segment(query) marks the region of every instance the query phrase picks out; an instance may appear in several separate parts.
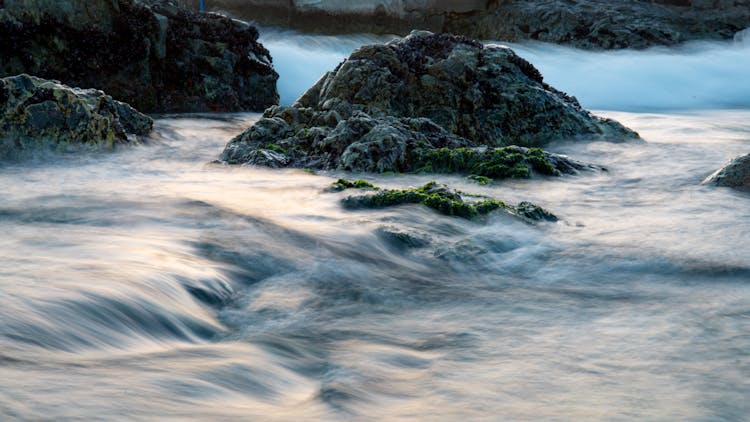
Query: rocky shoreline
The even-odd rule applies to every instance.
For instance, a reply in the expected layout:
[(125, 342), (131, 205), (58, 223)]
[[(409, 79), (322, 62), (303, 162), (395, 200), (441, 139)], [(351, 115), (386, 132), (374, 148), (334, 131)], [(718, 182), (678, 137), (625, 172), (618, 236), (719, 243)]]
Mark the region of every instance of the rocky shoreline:
[(559, 140), (607, 140), (616, 142), (639, 139), (637, 134), (614, 121), (597, 117), (581, 108), (576, 100), (546, 84), (536, 68), (507, 48), (484, 45), (465, 37), (416, 31), (407, 37), (384, 45), (373, 45), (360, 48), (334, 70), (326, 74), (292, 106), (269, 108), (255, 125), (229, 143), (220, 158), (225, 163), (367, 172), (405, 172), (460, 173), (499, 179), (511, 177), (528, 177), (533, 173), (552, 175), (575, 172), (589, 167), (537, 148)]
[[(482, 39), (517, 41), (535, 40), (592, 49), (644, 48), (659, 45), (673, 45), (692, 40), (715, 39), (730, 39), (736, 33), (750, 26), (750, 0), (715, 1), (711, 0), (522, 0), (489, 1), (463, 0), (392, 1), (378, 0), (367, 3), (330, 0), (325, 2), (300, 0), (279, 1), (275, 0), (211, 0), (208, 4), (209, 9), (267, 25), (276, 25), (316, 33), (372, 33), (405, 35), (415, 28), (439, 32), (446, 32)], [(182, 0), (187, 7), (197, 7), (197, 0)]]
[[(14, 158), (34, 149), (61, 151), (104, 149), (139, 140), (150, 133), (153, 120), (137, 111), (153, 112), (265, 110), (261, 120), (228, 143), (219, 160), (223, 163), (357, 172), (462, 174), (482, 183), (500, 179), (563, 175), (604, 169), (539, 149), (555, 141), (607, 140), (616, 142), (639, 140), (638, 134), (612, 120), (600, 118), (583, 109), (576, 99), (546, 84), (538, 69), (508, 48), (484, 44), (465, 36), (419, 31), (386, 44), (363, 46), (325, 75), (290, 107), (278, 107), (277, 78), (270, 54), (258, 41), (258, 31), (252, 25), (216, 14), (191, 12), (189, 0), (124, 0), (83, 3), (67, 0), (0, 1), (0, 77), (0, 130), (0, 158)], [(627, 7), (610, 2), (606, 7), (593, 0), (562, 2), (479, 2), (435, 2), (433, 11), (442, 11), (441, 25), (462, 33), (461, 24), (480, 32), (501, 15), (504, 23), (515, 22), (507, 14), (521, 11), (526, 25), (548, 25), (531, 38), (592, 48), (640, 47), (684, 41), (683, 36), (660, 28), (653, 19), (672, 22), (674, 10), (686, 11), (681, 21), (701, 26), (689, 14), (700, 12), (706, 20), (718, 13), (748, 10), (746, 0), (727, 1), (714, 8), (700, 1), (633, 2)], [(713, 174), (705, 183), (748, 189), (746, 155)], [(736, 13), (730, 22), (723, 18), (689, 36), (728, 36), (746, 22), (744, 13)], [(324, 10), (312, 2), (299, 9), (306, 12), (318, 10), (337, 16), (353, 11), (367, 17), (369, 8), (351, 9), (349, 2), (329, 3), (339, 9)], [(637, 11), (646, 12), (619, 33), (610, 27)], [(596, 10), (609, 24), (591, 26), (590, 13), (576, 8)], [(377, 8), (377, 14), (401, 13), (397, 1), (391, 9)], [(660, 32), (664, 39), (639, 29), (638, 24)], [(255, 0), (259, 13), (271, 3)], [(548, 6), (542, 17), (536, 16), (542, 4)], [(621, 15), (617, 20), (608, 15), (614, 8)], [(410, 14), (428, 10), (412, 6)], [(240, 3), (215, 2), (216, 7)], [(303, 3), (291, 2), (286, 7), (297, 7)], [(530, 38), (521, 33), (507, 37)]]

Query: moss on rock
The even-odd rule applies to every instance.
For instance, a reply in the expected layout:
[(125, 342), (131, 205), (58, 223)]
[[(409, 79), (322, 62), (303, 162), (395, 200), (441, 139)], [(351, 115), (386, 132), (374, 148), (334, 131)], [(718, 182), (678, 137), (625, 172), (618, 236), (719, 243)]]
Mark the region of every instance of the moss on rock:
[[(432, 181), (420, 187), (407, 189), (381, 189), (366, 182), (370, 189), (377, 190), (374, 194), (350, 196), (342, 200), (342, 205), (348, 209), (374, 209), (385, 208), (408, 204), (421, 204), (442, 214), (472, 220), (498, 210), (502, 210), (528, 221), (557, 221), (556, 217), (551, 213), (536, 205), (524, 201), (516, 207), (508, 205), (502, 201), (490, 198), (485, 198), (475, 202), (465, 202), (460, 193)], [(356, 182), (351, 182), (341, 178), (334, 186), (354, 186)]]
[(116, 145), (136, 141), (139, 136), (145, 136), (152, 130), (153, 120), (129, 106), (116, 100), (99, 90), (72, 88), (58, 82), (22, 74), (17, 76), (0, 78), (0, 159), (19, 158), (27, 154), (34, 154), (42, 150), (69, 152), (84, 150), (112, 149)]
[(589, 167), (535, 148), (559, 140), (602, 140), (621, 141), (637, 139), (637, 134), (612, 120), (599, 118), (584, 110), (575, 99), (547, 85), (538, 71), (510, 49), (484, 45), (469, 38), (415, 31), (406, 38), (386, 44), (361, 47), (335, 69), (327, 73), (290, 107), (270, 107), (255, 125), (230, 141), (221, 156), (221, 161), (257, 165), (268, 165), (264, 157), (251, 151), (282, 146), (289, 166), (376, 173), (397, 172), (463, 173), (498, 179), (511, 177), (525, 178), (535, 173), (550, 175), (570, 173)]
[(333, 192), (337, 192), (349, 189), (379, 190), (380, 189), (369, 182), (360, 179), (352, 182), (346, 179), (340, 178), (329, 187), (326, 191)]
[(421, 167), (417, 171), (432, 173), (460, 173), (486, 177), (492, 179), (519, 178), (526, 178), (530, 177), (532, 170), (542, 174), (557, 176), (561, 174), (550, 161), (546, 159), (544, 151), (538, 148), (502, 147), (504, 148), (445, 148), (423, 151), (416, 160)]

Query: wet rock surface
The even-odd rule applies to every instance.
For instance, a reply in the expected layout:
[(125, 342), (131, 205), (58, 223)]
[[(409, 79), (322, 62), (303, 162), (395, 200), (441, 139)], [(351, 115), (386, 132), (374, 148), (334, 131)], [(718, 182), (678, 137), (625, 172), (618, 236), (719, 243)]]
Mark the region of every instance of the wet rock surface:
[(138, 141), (139, 137), (147, 135), (152, 129), (153, 122), (151, 118), (138, 112), (127, 104), (115, 100), (100, 90), (72, 88), (57, 82), (23, 74), (19, 76), (0, 78), (0, 159), (10, 159), (22, 157), (26, 154), (49, 150), (65, 152), (83, 150), (112, 149), (115, 145)]
[(517, 0), (508, 2), (498, 2), (487, 11), (468, 15), (452, 14), (446, 18), (443, 30), (470, 34), (475, 37), (513, 41), (534, 40), (574, 46), (587, 49), (640, 49), (661, 45), (673, 45), (692, 40), (707, 39), (730, 39), (737, 33), (750, 25), (750, 1), (745, 0), (727, 1), (677, 0), (641, 1), (619, 0), (545, 0), (539, 1)]
[[(357, 32), (406, 34), (414, 28), (455, 33), (477, 38), (510, 41), (537, 40), (594, 49), (643, 48), (658, 45), (670, 45), (696, 39), (729, 39), (736, 32), (750, 26), (750, 0), (744, 0), (520, 0), (486, 1), (464, 0), (399, 0), (379, 0), (367, 2), (328, 1), (324, 2), (260, 0), (214, 0), (208, 5), (215, 10), (263, 23), (290, 27), (306, 31), (326, 33), (352, 33)], [(197, 8), (198, 0), (182, 0), (189, 5)]]
[(0, 77), (23, 73), (59, 80), (68, 85), (98, 88), (144, 112), (207, 111), (260, 111), (279, 101), (275, 83), (279, 77), (273, 69), (269, 52), (257, 42), (258, 31), (249, 24), (218, 15), (192, 12), (168, 0), (142, 2), (133, 0), (97, 0), (85, 2), (69, 0), (7, 0), (0, 3)]
[(717, 186), (728, 187), (740, 190), (750, 190), (750, 154), (748, 154), (737, 157), (708, 177), (703, 183)]
[(474, 200), (470, 201), (464, 199), (465, 194), (451, 189), (447, 186), (432, 181), (418, 188), (398, 189), (382, 189), (360, 180), (352, 182), (341, 179), (331, 187), (339, 188), (343, 185), (350, 187), (344, 189), (357, 189), (367, 191), (363, 194), (346, 196), (342, 201), (343, 207), (349, 210), (386, 208), (411, 204), (420, 204), (432, 209), (441, 214), (456, 217), (473, 220), (497, 211), (504, 212), (519, 218), (529, 223), (543, 221), (553, 222), (558, 221), (557, 217), (540, 206), (526, 202), (513, 206), (492, 198), (472, 196)]
[(561, 156), (544, 152), (536, 148), (558, 140), (598, 140), (621, 141), (639, 139), (637, 134), (614, 121), (597, 117), (582, 108), (575, 99), (547, 85), (536, 68), (507, 48), (483, 45), (465, 37), (416, 31), (407, 38), (383, 45), (366, 46), (357, 50), (333, 71), (327, 73), (291, 107), (270, 107), (255, 125), (228, 143), (220, 159), (226, 163), (368, 172), (407, 172), (466, 173), (494, 178), (527, 177), (533, 172), (551, 175), (574, 172), (590, 168)]

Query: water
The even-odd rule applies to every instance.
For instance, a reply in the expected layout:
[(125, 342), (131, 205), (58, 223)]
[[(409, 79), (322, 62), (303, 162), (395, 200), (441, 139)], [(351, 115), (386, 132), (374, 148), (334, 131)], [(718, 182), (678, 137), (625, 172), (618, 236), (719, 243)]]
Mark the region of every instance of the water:
[[(750, 108), (722, 109), (709, 100), (688, 110), (666, 111), (657, 100), (637, 111), (622, 111), (622, 99), (615, 96), (598, 111), (639, 131), (647, 144), (559, 143), (549, 149), (608, 167), (610, 172), (555, 179), (534, 179), (479, 186), (459, 177), (439, 177), (454, 187), (514, 202), (530, 199), (555, 212), (563, 221), (532, 226), (498, 215), (482, 223), (440, 216), (418, 205), (379, 211), (345, 211), (337, 202), (348, 193), (328, 194), (322, 190), (342, 174), (226, 167), (206, 164), (217, 156), (228, 139), (258, 119), (258, 114), (162, 116), (150, 144), (107, 154), (45, 158), (0, 167), (0, 403), (0, 420), (561, 420), (649, 420), (738, 421), (750, 415), (750, 254), (749, 195), (700, 185), (701, 180), (727, 160), (750, 149)], [(430, 176), (363, 176), (387, 188), (420, 185)], [(386, 234), (398, 230), (429, 240), (425, 247), (409, 249)], [(608, 56), (547, 47), (549, 67), (571, 55)], [(320, 38), (321, 44), (349, 49), (357, 37)], [(626, 52), (621, 60), (644, 61), (652, 52)], [(282, 92), (305, 84), (285, 78), (282, 67)], [(679, 62), (690, 52), (672, 51)], [(271, 47), (278, 65), (286, 62)]]

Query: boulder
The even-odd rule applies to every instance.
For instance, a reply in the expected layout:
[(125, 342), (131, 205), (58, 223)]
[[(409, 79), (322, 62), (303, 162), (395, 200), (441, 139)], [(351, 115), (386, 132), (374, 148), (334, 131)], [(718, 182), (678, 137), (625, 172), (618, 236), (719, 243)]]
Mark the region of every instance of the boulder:
[(127, 104), (114, 100), (100, 90), (71, 88), (58, 82), (22, 74), (14, 77), (0, 78), (0, 159), (12, 159), (44, 150), (68, 151), (106, 149), (112, 149), (115, 145), (137, 141), (138, 137), (147, 135), (152, 129), (153, 119), (138, 112)]
[(2, 0), (0, 8), (0, 77), (25, 73), (61, 81), (71, 86), (96, 87), (144, 112), (209, 111), (261, 111), (279, 101), (275, 83), (278, 77), (273, 68), (269, 52), (259, 43), (257, 30), (249, 24), (214, 14), (197, 13), (180, 7), (171, 0), (154, 0), (146, 3), (134, 0)]
[(743, 190), (750, 190), (750, 154), (748, 154), (737, 157), (705, 179), (703, 183)]
[[(473, 0), (385, 0), (359, 1), (333, 0), (210, 0), (208, 8), (266, 24), (280, 25), (318, 33), (345, 33), (362, 32), (388, 34), (406, 34), (414, 28), (455, 33), (476, 38), (510, 41), (537, 40), (594, 49), (621, 48), (643, 48), (656, 45), (670, 45), (694, 39), (730, 39), (734, 33), (750, 26), (750, 0)], [(182, 0), (185, 4), (196, 8), (200, 0)]]
[(220, 159), (228, 163), (373, 172), (409, 172), (418, 171), (471, 173), (495, 178), (528, 176), (531, 170), (546, 174), (569, 173), (586, 167), (565, 158), (536, 149), (553, 141), (579, 139), (620, 141), (638, 139), (637, 134), (614, 121), (597, 117), (582, 108), (576, 100), (546, 84), (538, 70), (508, 48), (484, 45), (465, 37), (416, 31), (406, 38), (383, 45), (373, 45), (360, 48), (334, 70), (325, 75), (290, 107), (270, 107), (255, 125), (229, 142)]
[(352, 185), (344, 189), (363, 189), (369, 192), (363, 194), (348, 196), (341, 201), (343, 207), (350, 210), (363, 209), (377, 209), (394, 207), (404, 205), (420, 204), (432, 209), (444, 215), (472, 220), (480, 218), (496, 211), (501, 211), (519, 218), (529, 223), (545, 221), (550, 222), (555, 222), (559, 219), (553, 214), (539, 206), (528, 202), (523, 202), (516, 206), (509, 205), (502, 201), (478, 195), (472, 195), (472, 200), (463, 199), (463, 193), (432, 181), (418, 188), (398, 189), (384, 189), (368, 184), (364, 186), (357, 186), (357, 182), (351, 182), (341, 179), (332, 186), (331, 191), (337, 191), (346, 183)]

